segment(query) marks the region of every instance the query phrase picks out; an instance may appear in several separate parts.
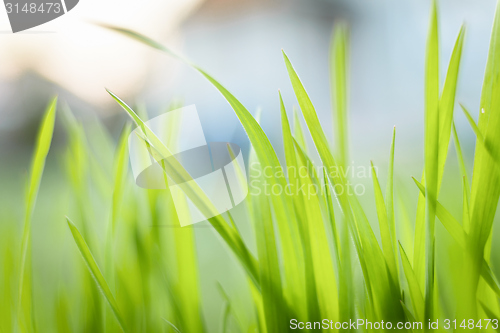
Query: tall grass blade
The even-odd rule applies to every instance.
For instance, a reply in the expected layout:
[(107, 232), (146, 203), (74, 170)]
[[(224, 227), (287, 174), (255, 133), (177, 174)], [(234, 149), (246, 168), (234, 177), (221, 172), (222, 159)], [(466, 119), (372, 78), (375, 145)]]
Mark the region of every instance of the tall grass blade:
[(477, 139), (481, 141), (482, 142), (484, 142), (484, 137), (476, 123), (470, 114), (470, 113), (465, 107), (463, 104), (460, 104), (462, 110), (472, 129), (477, 137)]
[(456, 40), (449, 64), (441, 97), (439, 100), (439, 143), (438, 154), (439, 166), (438, 173), (438, 193), (440, 187), (449, 146), (450, 136), (453, 119), (453, 115), (457, 85), (465, 32), (465, 27), (462, 25)]
[[(499, 314), (497, 314), (489, 307), (484, 303), (481, 300), (479, 303), (481, 306), (484, 312), (485, 312), (489, 319), (498, 319), (500, 316)], [(500, 332), (500, 326), (496, 325), (496, 328), (493, 328), (493, 325), (492, 327), (496, 332)]]
[(56, 115), (57, 97), (55, 97), (49, 104), (42, 121), (40, 129), (38, 134), (31, 166), (28, 186), (25, 201), (26, 207), (21, 247), (20, 270), (18, 300), (18, 318), (21, 330), (29, 330), (33, 317), (31, 313), (32, 302), (31, 287), (32, 283), (31, 278), (31, 257), (30, 253), (31, 245), (31, 228), (32, 218), (39, 190), (47, 156), (51, 145)]
[[(414, 316), (402, 300), (401, 299), (401, 304), (404, 310), (405, 315), (407, 320), (407, 322), (411, 322), (412, 323), (417, 322), (417, 321)], [(412, 332), (415, 332), (415, 330), (413, 328), (408, 331)]]
[(426, 259), (425, 318), (432, 319), (434, 314), (434, 278), (435, 258), (434, 254), (435, 232), (434, 227), (437, 195), (438, 191), (439, 127), (439, 55), (437, 13), (437, 6), (435, 0), (432, 3), (430, 25), (427, 43), (425, 82), (425, 172), (426, 194), (426, 213), (425, 217), (426, 235), (425, 245)]
[(399, 268), (397, 256), (397, 234), (395, 217), (394, 202), (394, 171), (395, 149), (396, 132), (396, 128), (394, 125), (391, 144), (388, 175), (386, 190), (385, 205), (387, 212), (387, 221), (390, 229), (392, 242), (392, 246), (394, 257), (395, 255), (394, 261), (396, 264), (396, 270), (397, 274), (395, 276), (396, 281), (399, 281)]
[[(497, 5), (488, 58), (483, 84), (478, 125), (479, 132), (484, 135), (484, 146), (476, 144), (473, 175), (471, 186), (471, 199), (470, 203), (471, 211), (470, 228), (463, 268), (463, 290), (460, 305), (457, 311), (458, 319), (473, 318), (477, 313), (477, 306), (476, 295), (486, 244), (490, 234), (500, 195), (500, 174), (498, 167), (500, 148), (500, 136), (498, 136), (498, 128), (500, 128), (500, 82), (498, 78), (500, 74), (500, 3)], [(488, 151), (493, 152), (492, 156)]]
[(371, 165), (373, 186), (377, 213), (378, 217), (384, 255), (386, 261), (392, 278), (394, 283), (398, 283), (399, 279), (396, 258), (397, 258), (394, 252), (393, 245), (391, 230), (388, 219), (386, 207), (384, 203), (384, 200), (376, 172), (372, 161)]
[(461, 176), (463, 180), (463, 222), (462, 224), (466, 233), (468, 233), (469, 229), (470, 221), (470, 184), (460, 143), (458, 135), (456, 129), (454, 122), (453, 124), (452, 131), (458, 162), (459, 167)]
[[(375, 313), (386, 318), (400, 318), (404, 315), (399, 303), (399, 292), (388, 274), (383, 253), (373, 232), (364, 212), (355, 195), (348, 195), (349, 185), (341, 172), (334, 172), (340, 169), (331, 152), (314, 107), (304, 87), (291, 63), (285, 53), (283, 53), (285, 62), (293, 88), (317, 150), (334, 188), (337, 200), (346, 220), (355, 244), (365, 280), (370, 281), (366, 284), (372, 284), (377, 288), (367, 287), (377, 309)], [(386, 302), (395, 302), (398, 306), (397, 311), (387, 312)]]
[[(311, 249), (307, 219), (307, 213), (303, 196), (299, 195), (292, 190), (295, 212), (298, 218), (298, 226), (303, 247), (304, 254), (305, 286), (305, 301), (308, 304), (305, 310), (306, 314), (305, 318), (319, 318), (319, 312), (318, 297), (316, 293), (316, 287)], [(294, 143), (294, 139), (292, 136), (290, 126), (284, 104), (280, 92), (280, 105), (283, 139), (288, 179), (291, 189), (300, 189), (300, 178), (298, 173), (299, 169)], [(299, 132), (302, 133), (298, 123), (298, 118), (295, 119), (296, 126), (299, 126)]]
[(111, 217), (111, 222), (112, 234), (114, 235), (118, 218), (118, 214), (122, 203), (123, 194), (125, 191), (126, 182), (125, 182), (128, 169), (128, 160), (129, 156), (128, 151), (128, 139), (130, 132), (131, 124), (127, 123), (124, 127), (121, 134), (116, 152), (114, 164), (114, 182), (112, 198)]
[(399, 244), (399, 248), (404, 271), (408, 285), (410, 293), (412, 305), (415, 315), (416, 319), (421, 322), (423, 321), (424, 315), (425, 302), (420, 289), (419, 284), (413, 270), (408, 258), (401, 244)]
[[(227, 244), (234, 252), (243, 265), (250, 277), (256, 284), (260, 288), (259, 284), (257, 263), (238, 233), (233, 228), (229, 227), (222, 217), (215, 212), (211, 202), (204, 193), (196, 184), (188, 183), (194, 185), (183, 188), (191, 201), (207, 216), (215, 216), (207, 219)], [(184, 168), (180, 165), (176, 159), (171, 160), (171, 164), (168, 168), (164, 162), (165, 158), (172, 156), (171, 152), (167, 148), (128, 105), (117, 96), (108, 90), (108, 92), (131, 117), (141, 129), (145, 138), (142, 138), (152, 156), (163, 169), (166, 174), (176, 176), (186, 180), (191, 179), (191, 177)]]

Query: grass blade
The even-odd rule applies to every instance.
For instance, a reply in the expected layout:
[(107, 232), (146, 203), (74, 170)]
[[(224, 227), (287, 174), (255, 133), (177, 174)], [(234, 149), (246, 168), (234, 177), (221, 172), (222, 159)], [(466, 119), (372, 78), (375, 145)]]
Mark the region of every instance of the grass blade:
[(439, 127), (439, 55), (437, 13), (437, 6), (435, 0), (432, 3), (430, 25), (427, 42), (425, 81), (425, 167), (426, 199), (425, 224), (426, 228), (425, 253), (426, 262), (425, 297), (425, 319), (432, 319), (434, 314), (434, 250), (434, 228), (436, 204), (438, 188), (438, 169)]
[(463, 182), (463, 224), (464, 229), (468, 234), (470, 222), (470, 185), (469, 181), (462, 151), (460, 143), (456, 129), (455, 125), (453, 122), (452, 130), (457, 157), (460, 171)]
[[(437, 161), (437, 176), (436, 199), (439, 192), (440, 187), (448, 150), (450, 134), (450, 128), (452, 122), (458, 76), (464, 37), (465, 29), (462, 25), (453, 50), (448, 69), (442, 94), (438, 106), (439, 111), (438, 118), (438, 128), (439, 132), (438, 136)], [(425, 197), (419, 193), (417, 208), (417, 214), (415, 230), (414, 252), (414, 256), (413, 260), (415, 273), (422, 289), (425, 289), (426, 236), (426, 232), (430, 229), (426, 225), (428, 208), (426, 209)], [(426, 100), (430, 101), (427, 96), (432, 97), (430, 104), (426, 104), (426, 111), (430, 107), (435, 109), (435, 100), (438, 89), (438, 77), (437, 66), (438, 60), (437, 39), (437, 26), (434, 22), (438, 20), (435, 14), (435, 2), (433, 5), (434, 14), (431, 18), (431, 28), (429, 31), (429, 39), (427, 61), (429, 70), (425, 76), (430, 80), (426, 81)], [(422, 176), (422, 183), (426, 184), (426, 178), (425, 169)], [(432, 135), (434, 142), (430, 145), (435, 148), (436, 134)], [(429, 161), (435, 157), (426, 157), (426, 161)], [(428, 72), (434, 67), (432, 76), (430, 72)], [(430, 155), (435, 156), (433, 152), (429, 151)], [(432, 120), (436, 122), (436, 114)], [(434, 123), (434, 132), (436, 129), (436, 124)], [(432, 45), (434, 51), (430, 50)], [(429, 133), (426, 127), (426, 134)], [(431, 52), (433, 55), (431, 60)]]
[(337, 150), (338, 161), (341, 166), (346, 167), (348, 158), (348, 123), (347, 100), (347, 80), (348, 38), (347, 27), (342, 23), (335, 25), (331, 44), (330, 57), (330, 78), (332, 89), (332, 98), (334, 122), (335, 143)]
[(465, 33), (465, 27), (462, 25), (458, 34), (452, 54), (449, 64), (441, 97), (439, 101), (439, 141), (438, 156), (439, 161), (438, 188), (438, 192), (440, 186), (446, 160), (450, 138), (450, 132), (453, 119), (453, 115), (458, 78), (462, 52)]
[[(407, 307), (403, 301), (400, 301), (402, 306), (404, 310), (407, 321), (408, 322), (415, 323), (417, 321), (413, 315)], [(412, 332), (414, 332), (414, 330), (412, 329), (409, 330)]]
[(55, 97), (49, 104), (43, 118), (36, 142), (33, 159), (31, 165), (29, 182), (25, 199), (26, 207), (21, 247), (20, 274), (18, 298), (18, 318), (21, 329), (25, 329), (29, 326), (28, 322), (33, 319), (31, 312), (31, 270), (30, 256), (31, 240), (31, 226), (33, 213), (38, 194), (47, 156), (51, 145), (56, 115), (57, 97)]
[[(466, 249), (467, 243), (467, 235), (462, 227), (459, 223), (445, 207), (438, 201), (436, 211), (436, 215), (446, 229), (457, 243), (464, 249)], [(483, 258), (483, 262), (481, 270), (481, 275), (494, 292), (500, 297), (500, 288), (494, 276), (492, 271), (487, 262)], [(425, 193), (425, 188), (414, 177), (413, 179), (421, 193)]]
[(384, 255), (386, 261), (391, 275), (394, 282), (398, 284), (398, 271), (396, 262), (395, 258), (396, 258), (393, 247), (393, 244), (390, 226), (388, 221), (386, 208), (383, 196), (375, 169), (372, 162), (371, 164), (372, 176), (376, 206), (377, 213), (378, 217), (383, 249)]
[(498, 78), (500, 74), (500, 2), (497, 6), (492, 33), (488, 58), (484, 79), (479, 113), (478, 132), (484, 135), (484, 146), (476, 144), (473, 175), (471, 186), (471, 201), (470, 228), (463, 268), (464, 270), (462, 290), (459, 308), (457, 310), (457, 320), (474, 317), (477, 313), (476, 293), (484, 259), (485, 246), (490, 235), (500, 195), (500, 173), (498, 169), (498, 163), (500, 155), (500, 136), (498, 136), (498, 128), (500, 128), (500, 82)]
[(462, 107), (463, 112), (467, 119), (471, 127), (478, 139), (479, 140), (482, 142), (484, 142), (484, 138), (479, 128), (467, 109), (466, 109), (464, 105), (460, 103), (461, 109)]
[[(217, 213), (213, 213), (214, 209), (211, 202), (200, 188), (194, 182), (193, 186), (187, 186), (183, 189), (200, 211), (204, 212), (205, 216), (215, 216), (207, 219), (236, 255), (251, 278), (256, 284), (260, 290), (258, 274), (257, 262), (237, 232), (233, 228), (229, 227), (222, 217)], [(171, 152), (165, 146), (129, 106), (117, 96), (108, 90), (108, 92), (131, 117), (142, 130), (146, 138), (142, 138), (148, 148), (150, 153), (164, 170), (165, 174), (173, 174), (184, 179), (190, 179), (191, 177), (183, 167), (174, 158), (168, 170), (164, 161), (166, 157), (172, 156)]]
[(293, 111), (294, 118), (293, 125), (294, 126), (293, 133), (294, 137), (297, 142), (306, 153), (308, 152), (303, 129), (299, 118), (298, 109), (294, 106)]
[[(335, 171), (340, 169), (331, 152), (314, 107), (299, 77), (285, 53), (283, 52), (285, 62), (293, 88), (317, 150), (335, 190), (336, 198), (345, 217), (356, 247), (358, 251), (358, 257), (366, 280), (370, 281), (376, 288), (367, 287), (377, 309), (376, 314), (386, 318), (402, 318), (404, 315), (399, 304), (399, 292), (389, 278), (382, 251), (367, 219), (355, 195), (347, 195), (349, 185), (341, 173)], [(387, 312), (386, 302), (397, 302), (398, 306), (397, 311)]]
[[(397, 257), (397, 237), (395, 216), (394, 203), (394, 164), (396, 131), (396, 127), (394, 125), (392, 139), (390, 151), (390, 155), (388, 175), (386, 190), (385, 206), (387, 211), (387, 219), (388, 225), (390, 229), (392, 241), (392, 246), (394, 257), (395, 264), (398, 262)], [(399, 279), (399, 265), (396, 264), (396, 273), (395, 277), (397, 282)]]

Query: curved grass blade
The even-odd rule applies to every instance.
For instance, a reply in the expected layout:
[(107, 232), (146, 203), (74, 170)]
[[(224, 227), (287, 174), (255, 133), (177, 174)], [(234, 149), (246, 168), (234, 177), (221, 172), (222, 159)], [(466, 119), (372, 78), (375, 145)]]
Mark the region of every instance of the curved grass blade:
[(462, 187), (463, 191), (462, 196), (462, 223), (465, 233), (466, 231), (467, 234), (470, 229), (470, 210), (469, 199), (470, 201), (469, 194), (469, 190), (466, 177), (463, 177)]
[(383, 196), (375, 169), (371, 161), (371, 166), (372, 176), (376, 206), (382, 242), (382, 245), (385, 259), (389, 269), (391, 275), (394, 282), (398, 284), (398, 271), (396, 262), (395, 258), (396, 258), (394, 251), (390, 226), (388, 221), (386, 208)]
[[(104, 270), (110, 284), (109, 286), (111, 290), (115, 290), (115, 286), (114, 251), (114, 245), (116, 226), (121, 205), (124, 191), (126, 185), (125, 180), (128, 164), (129, 155), (128, 154), (128, 137), (130, 133), (131, 124), (127, 123), (122, 130), (114, 158), (113, 183), (113, 188), (111, 204), (110, 220), (108, 226), (107, 225), (105, 248), (105, 261)], [(106, 327), (110, 326), (111, 316), (107, 315), (106, 318)]]
[(230, 307), (228, 302), (226, 300), (223, 305), (223, 309), (221, 315), (221, 322), (220, 326), (221, 328), (220, 332), (225, 333), (227, 332), (228, 326), (228, 322), (230, 311)]
[(94, 280), (110, 306), (112, 311), (116, 318), (122, 330), (126, 333), (126, 328), (125, 323), (121, 314), (117, 303), (109, 288), (107, 283), (102, 274), (96, 262), (85, 241), (78, 230), (76, 226), (72, 223), (70, 219), (66, 217), (67, 222), (76, 244), (88, 269)]
[(399, 244), (399, 248), (404, 271), (408, 285), (410, 293), (411, 299), (412, 304), (415, 315), (418, 321), (422, 322), (424, 317), (424, 311), (425, 303), (416, 277), (406, 254), (401, 244)]
[[(467, 235), (464, 231), (463, 227), (459, 223), (443, 205), (438, 202), (437, 203), (436, 215), (446, 229), (458, 244), (465, 250), (467, 245)], [(500, 288), (492, 271), (487, 262), (483, 258), (483, 262), (481, 270), (481, 275), (494, 292), (500, 297)], [(414, 177), (413, 179), (421, 193), (425, 193), (425, 188)]]
[(30, 170), (30, 176), (25, 199), (26, 208), (21, 247), (20, 270), (20, 275), (18, 295), (18, 318), (21, 329), (27, 329), (28, 324), (33, 318), (31, 314), (31, 275), (27, 271), (31, 270), (30, 256), (31, 240), (31, 226), (33, 213), (38, 194), (47, 156), (51, 145), (56, 115), (57, 97), (55, 97), (49, 104), (43, 118), (37, 138), (32, 162)]

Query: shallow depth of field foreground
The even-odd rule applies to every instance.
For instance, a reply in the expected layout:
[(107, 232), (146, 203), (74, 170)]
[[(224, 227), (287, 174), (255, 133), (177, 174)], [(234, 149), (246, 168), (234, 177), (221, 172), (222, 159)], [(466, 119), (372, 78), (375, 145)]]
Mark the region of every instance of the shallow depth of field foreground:
[[(149, 118), (146, 108), (109, 87), (109, 97), (122, 107), (129, 120), (116, 141), (99, 122), (82, 124), (73, 113), (71, 104), (55, 98), (47, 103), (46, 113), (38, 126), (36, 144), (23, 183), (2, 172), (1, 198), (16, 197), (16, 206), (0, 207), (0, 332), (282, 332), (309, 328), (313, 330), (367, 332), (388, 330), (498, 332), (500, 313), (500, 258), (492, 250), (498, 240), (496, 213), (500, 192), (500, 5), (496, 11), (489, 50), (477, 50), (488, 55), (479, 105), (462, 105), (456, 86), (468, 78), (460, 73), (462, 53), (468, 46), (466, 25), (454, 27), (457, 37), (452, 49), (439, 44), (439, 3), (431, 3), (426, 46), (419, 54), (425, 61), (423, 124), (423, 150), (413, 153), (423, 157), (420, 174), (410, 174), (398, 164), (398, 127), (393, 128), (392, 141), (387, 141), (384, 164), (366, 155), (363, 180), (351, 171), (350, 128), (356, 127), (349, 112), (349, 77), (351, 67), (348, 24), (340, 23), (334, 27), (330, 56), (331, 87), (334, 133), (331, 138), (320, 121), (300, 66), (294, 66), (294, 54), (283, 49), (283, 65), (290, 78), (276, 92), (276, 108), (261, 111), (279, 113), (284, 153), (273, 147), (260, 125), (260, 111), (249, 110), (230, 92), (231, 88), (210, 75), (210, 68), (202, 68), (146, 36), (121, 27), (100, 26), (106, 31), (164, 54), (165, 58), (183, 62), (213, 85), (213, 94), (228, 102), (244, 129), (252, 147), (244, 159), (250, 194), (236, 208), (193, 225), (180, 228), (179, 217), (183, 208), (175, 205), (170, 190), (139, 188), (131, 172), (128, 145), (130, 131), (138, 127), (140, 141), (163, 169), (166, 182), (187, 171), (178, 166), (165, 166), (171, 153), (144, 123)], [(475, 137), (474, 156), (464, 153), (454, 119), (466, 118)], [(201, 212), (210, 210), (211, 203), (196, 185), (187, 196)], [(293, 104), (284, 103), (284, 94), (296, 96)], [(184, 106), (165, 100), (170, 110)], [(293, 185), (303, 191), (284, 191)], [(175, 135), (175, 125), (166, 130)]]

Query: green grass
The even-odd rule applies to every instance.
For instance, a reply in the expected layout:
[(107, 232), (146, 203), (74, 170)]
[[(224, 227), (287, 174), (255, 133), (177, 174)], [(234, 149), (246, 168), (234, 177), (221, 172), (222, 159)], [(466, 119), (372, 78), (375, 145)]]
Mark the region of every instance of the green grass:
[[(492, 232), (500, 191), (500, 137), (497, 133), (500, 123), (500, 5), (495, 17), (477, 124), (465, 107), (461, 106), (477, 139), (471, 180), (454, 121), (454, 109), (460, 98), (456, 93), (466, 28), (460, 27), (441, 88), (439, 73), (440, 60), (437, 4), (433, 1), (425, 57), (424, 161), (421, 180), (405, 189), (396, 179), (411, 176), (398, 168), (396, 127), (387, 148), (388, 170), (379, 170), (373, 162), (369, 171), (373, 187), (363, 198), (356, 195), (349, 175), (344, 173), (349, 156), (348, 70), (349, 46), (347, 25), (341, 24), (334, 28), (330, 57), (334, 129), (334, 140), (328, 139), (307, 89), (290, 57), (283, 51), (284, 63), (299, 109), (289, 108), (277, 91), (275, 112), (280, 112), (285, 161), (281, 161), (256, 117), (227, 89), (203, 69), (147, 37), (123, 28), (106, 27), (183, 61), (207, 79), (235, 111), (253, 147), (248, 158), (250, 182), (257, 180), (261, 195), (251, 195), (234, 211), (217, 216), (195, 226), (178, 228), (182, 208), (175, 207), (170, 190), (145, 190), (136, 186), (129, 170), (127, 142), (132, 122), (140, 129), (137, 136), (164, 170), (166, 185), (171, 177), (192, 178), (176, 161), (165, 162), (173, 154), (146, 125), (147, 110), (129, 107), (125, 100), (107, 90), (133, 121), (125, 126), (116, 145), (99, 123), (83, 127), (67, 107), (57, 114), (68, 140), (57, 150), (59, 165), (51, 164), (42, 178), (56, 120), (56, 98), (50, 103), (40, 129), (26, 188), (23, 232), (15, 228), (11, 216), (2, 211), (1, 240), (0, 319), (0, 331), (56, 332), (280, 332), (289, 330), (290, 320), (307, 321), (363, 319), (373, 322), (396, 322), (457, 319), (459, 329), (463, 319), (499, 318), (500, 312), (500, 289), (494, 271), (500, 269), (491, 250), (497, 238)], [(193, 184), (184, 188), (189, 199), (205, 214), (212, 215), (214, 207), (200, 188)], [(316, 192), (296, 191), (265, 195), (264, 180), (271, 188), (324, 189)], [(458, 167), (454, 173), (448, 153), (452, 135)], [(324, 169), (308, 168), (317, 152)], [(410, 191), (416, 200), (410, 201), (400, 193)], [(368, 200), (374, 205), (374, 212), (365, 206)], [(217, 267), (215, 274), (206, 265)], [(300, 125), (302, 116), (308, 128)]]

